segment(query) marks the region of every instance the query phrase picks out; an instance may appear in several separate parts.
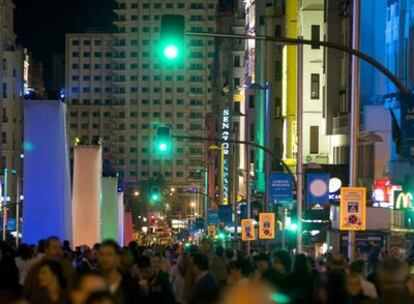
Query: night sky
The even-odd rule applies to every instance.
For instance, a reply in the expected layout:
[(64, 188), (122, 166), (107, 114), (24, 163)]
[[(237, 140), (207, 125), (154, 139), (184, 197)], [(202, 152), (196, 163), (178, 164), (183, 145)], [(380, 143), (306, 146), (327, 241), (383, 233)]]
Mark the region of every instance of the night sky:
[(110, 31), (112, 28), (112, 9), (114, 4), (114, 0), (15, 0), (16, 7), (15, 14), (15, 31), (18, 37), (18, 42), (31, 51), (36, 60), (40, 60), (44, 64), (46, 85), (50, 76), (50, 59), (52, 53), (59, 53), (64, 54), (65, 48), (65, 33), (80, 33), (90, 30)]

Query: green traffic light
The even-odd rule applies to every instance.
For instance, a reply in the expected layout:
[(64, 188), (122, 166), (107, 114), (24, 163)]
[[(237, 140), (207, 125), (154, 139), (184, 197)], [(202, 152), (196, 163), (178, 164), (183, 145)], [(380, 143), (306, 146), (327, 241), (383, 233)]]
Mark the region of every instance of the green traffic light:
[(178, 57), (179, 53), (179, 50), (176, 45), (170, 44), (171, 45), (167, 45), (164, 49), (164, 55), (167, 59), (172, 60)]
[(158, 201), (159, 199), (159, 198), (158, 194), (152, 194), (151, 199), (154, 201)]
[(219, 233), (218, 236), (219, 239), (224, 240), (225, 238), (225, 234), (223, 233)]
[(298, 227), (299, 226), (295, 223), (293, 223), (288, 226), (288, 230), (293, 231), (297, 231)]
[(163, 143), (162, 142), (159, 146), (159, 150), (162, 151), (166, 151), (168, 147), (167, 144)]

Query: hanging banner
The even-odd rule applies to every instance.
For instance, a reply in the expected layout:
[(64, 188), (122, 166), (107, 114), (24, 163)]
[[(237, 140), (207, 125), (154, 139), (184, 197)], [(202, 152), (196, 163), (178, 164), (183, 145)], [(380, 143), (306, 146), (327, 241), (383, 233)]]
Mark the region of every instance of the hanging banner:
[(271, 202), (276, 203), (283, 203), (290, 204), (292, 201), (293, 190), (292, 185), (292, 175), (288, 173), (272, 173), (269, 175), (270, 191), (270, 198)]
[(214, 239), (216, 235), (216, 227), (212, 225), (208, 226), (208, 237), (212, 239)]
[(253, 219), (245, 219), (241, 220), (241, 229), (242, 241), (252, 241), (256, 239), (255, 234), (255, 230), (254, 223)]
[(306, 177), (306, 200), (307, 204), (312, 206), (315, 205), (325, 205), (329, 203), (329, 185), (330, 173), (308, 173)]
[(340, 230), (357, 231), (366, 230), (366, 188), (360, 187), (341, 187), (340, 210)]
[(259, 239), (274, 239), (275, 237), (275, 214), (273, 213), (260, 213), (259, 216)]
[(221, 148), (221, 184), (222, 200), (222, 204), (225, 205), (229, 204), (229, 199), (230, 187), (229, 189), (230, 181), (230, 142), (229, 144), (231, 125), (231, 118), (230, 109), (227, 107), (222, 110), (221, 129), (221, 137), (222, 141)]

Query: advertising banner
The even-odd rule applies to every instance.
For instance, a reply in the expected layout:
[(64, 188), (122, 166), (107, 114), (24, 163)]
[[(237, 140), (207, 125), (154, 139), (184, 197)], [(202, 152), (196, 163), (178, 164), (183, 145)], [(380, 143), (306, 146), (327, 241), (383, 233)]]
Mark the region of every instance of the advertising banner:
[(254, 223), (253, 219), (245, 219), (241, 220), (241, 227), (242, 241), (252, 241), (256, 239), (255, 234), (255, 230)]
[(366, 230), (366, 188), (360, 187), (341, 187), (340, 213), (340, 230), (353, 231), (357, 231)]
[(307, 204), (312, 206), (315, 205), (325, 205), (329, 203), (329, 185), (330, 173), (308, 173), (306, 177), (306, 200)]
[(214, 239), (216, 235), (216, 227), (212, 225), (209, 225), (208, 228), (208, 237), (212, 239)]
[(293, 192), (292, 183), (292, 178), (291, 174), (285, 173), (272, 173), (269, 175), (270, 191), (270, 198), (271, 202), (276, 203), (283, 203), (290, 204), (292, 201)]
[(275, 237), (275, 214), (273, 213), (260, 213), (259, 216), (259, 239), (274, 239)]

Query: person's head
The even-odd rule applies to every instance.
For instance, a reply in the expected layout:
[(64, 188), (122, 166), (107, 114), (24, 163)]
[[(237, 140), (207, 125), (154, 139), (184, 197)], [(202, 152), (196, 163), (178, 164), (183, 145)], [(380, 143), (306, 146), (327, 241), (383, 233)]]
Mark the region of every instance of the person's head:
[(291, 270), (292, 261), (289, 252), (285, 250), (277, 250), (279, 251), (274, 252), (272, 256), (272, 268), (277, 272), (282, 274), (290, 272)]
[(245, 260), (237, 260), (229, 263), (227, 269), (228, 267), (228, 281), (227, 279), (228, 284), (233, 285), (235, 284), (244, 278), (246, 278), (249, 276), (250, 272), (251, 271), (249, 262)]
[(63, 248), (64, 250), (71, 251), (70, 242), (68, 240), (64, 240), (63, 243)]
[(177, 268), (179, 273), (181, 277), (185, 277), (189, 270), (191, 266), (191, 261), (190, 256), (188, 253), (184, 252), (182, 253), (181, 253), (177, 261)]
[(328, 263), (328, 270), (333, 271), (344, 272), (345, 270), (345, 261), (344, 256), (340, 253), (336, 253), (332, 255)]
[(93, 293), (86, 299), (85, 304), (115, 304), (115, 302), (112, 296), (109, 292), (102, 291), (100, 292)]
[(294, 272), (298, 274), (306, 274), (310, 272), (310, 269), (306, 255), (302, 254), (297, 254), (294, 259), (293, 273)]
[(145, 279), (149, 280), (150, 279), (154, 276), (154, 269), (151, 264), (151, 258), (147, 256), (143, 256), (139, 258), (138, 259), (137, 264), (140, 271), (140, 272), (144, 278)]
[(356, 273), (352, 272), (348, 274), (346, 278), (346, 287), (347, 291), (350, 296), (358, 296), (361, 292), (362, 288), (361, 283), (361, 278), (359, 273)]
[(134, 259), (130, 251), (128, 250), (122, 250), (120, 256), (120, 269), (122, 273), (126, 274), (130, 273), (132, 268), (134, 264)]
[(363, 260), (359, 259), (354, 261), (353, 261), (350, 266), (350, 271), (354, 273), (356, 273), (360, 275), (363, 275), (365, 271), (365, 262)]
[(263, 273), (269, 269), (269, 257), (265, 254), (260, 254), (256, 256), (254, 258), (257, 270)]
[(40, 265), (38, 277), (39, 286), (45, 288), (54, 287), (58, 287), (62, 289), (66, 288), (66, 281), (63, 275), (62, 267), (58, 261), (52, 260), (44, 260)]
[(203, 254), (198, 253), (194, 253), (192, 256), (192, 271), (195, 277), (196, 277), (205, 271), (208, 271), (209, 267), (209, 261), (207, 257)]
[(47, 257), (56, 258), (60, 258), (62, 255), (62, 248), (59, 237), (53, 236), (46, 239), (45, 244), (45, 253)]
[(154, 271), (157, 272), (161, 270), (162, 264), (162, 258), (160, 254), (159, 253), (155, 253), (157, 254), (152, 255), (151, 260), (151, 264)]
[(89, 248), (85, 248), (83, 252), (83, 256), (87, 261), (92, 262), (94, 261), (94, 254), (93, 250)]
[(345, 279), (345, 274), (342, 272), (335, 271), (331, 272), (327, 272), (317, 277), (315, 284), (314, 293), (315, 302), (320, 303), (346, 303), (348, 299), (348, 295), (346, 290)]
[(99, 250), (98, 260), (100, 268), (104, 273), (114, 271), (118, 269), (120, 265), (120, 248), (118, 244), (114, 241), (112, 240), (106, 240), (100, 245)]
[(86, 273), (76, 277), (75, 281), (74, 281), (70, 295), (72, 303), (75, 304), (85, 304), (86, 300), (92, 293), (102, 291), (106, 291), (108, 288), (105, 281), (102, 276), (94, 273)]
[(212, 253), (213, 247), (212, 241), (208, 239), (203, 239), (201, 242), (199, 249), (202, 254), (208, 255)]
[(398, 258), (394, 257), (388, 257), (383, 260), (379, 265), (377, 275), (378, 273), (378, 281), (381, 289), (398, 288), (403, 288), (405, 281), (408, 276), (409, 272), (408, 264), (404, 261)]
[(32, 252), (30, 246), (26, 244), (20, 244), (17, 251), (18, 256), (24, 260), (29, 260), (32, 256)]
[(227, 248), (225, 251), (225, 257), (229, 260), (233, 260), (233, 259), (235, 255), (235, 250), (232, 248)]
[(222, 304), (275, 304), (275, 300), (273, 298), (276, 296), (270, 286), (262, 282), (248, 282), (245, 284), (237, 284), (233, 287), (227, 290), (224, 295), (222, 299), (219, 303)]

